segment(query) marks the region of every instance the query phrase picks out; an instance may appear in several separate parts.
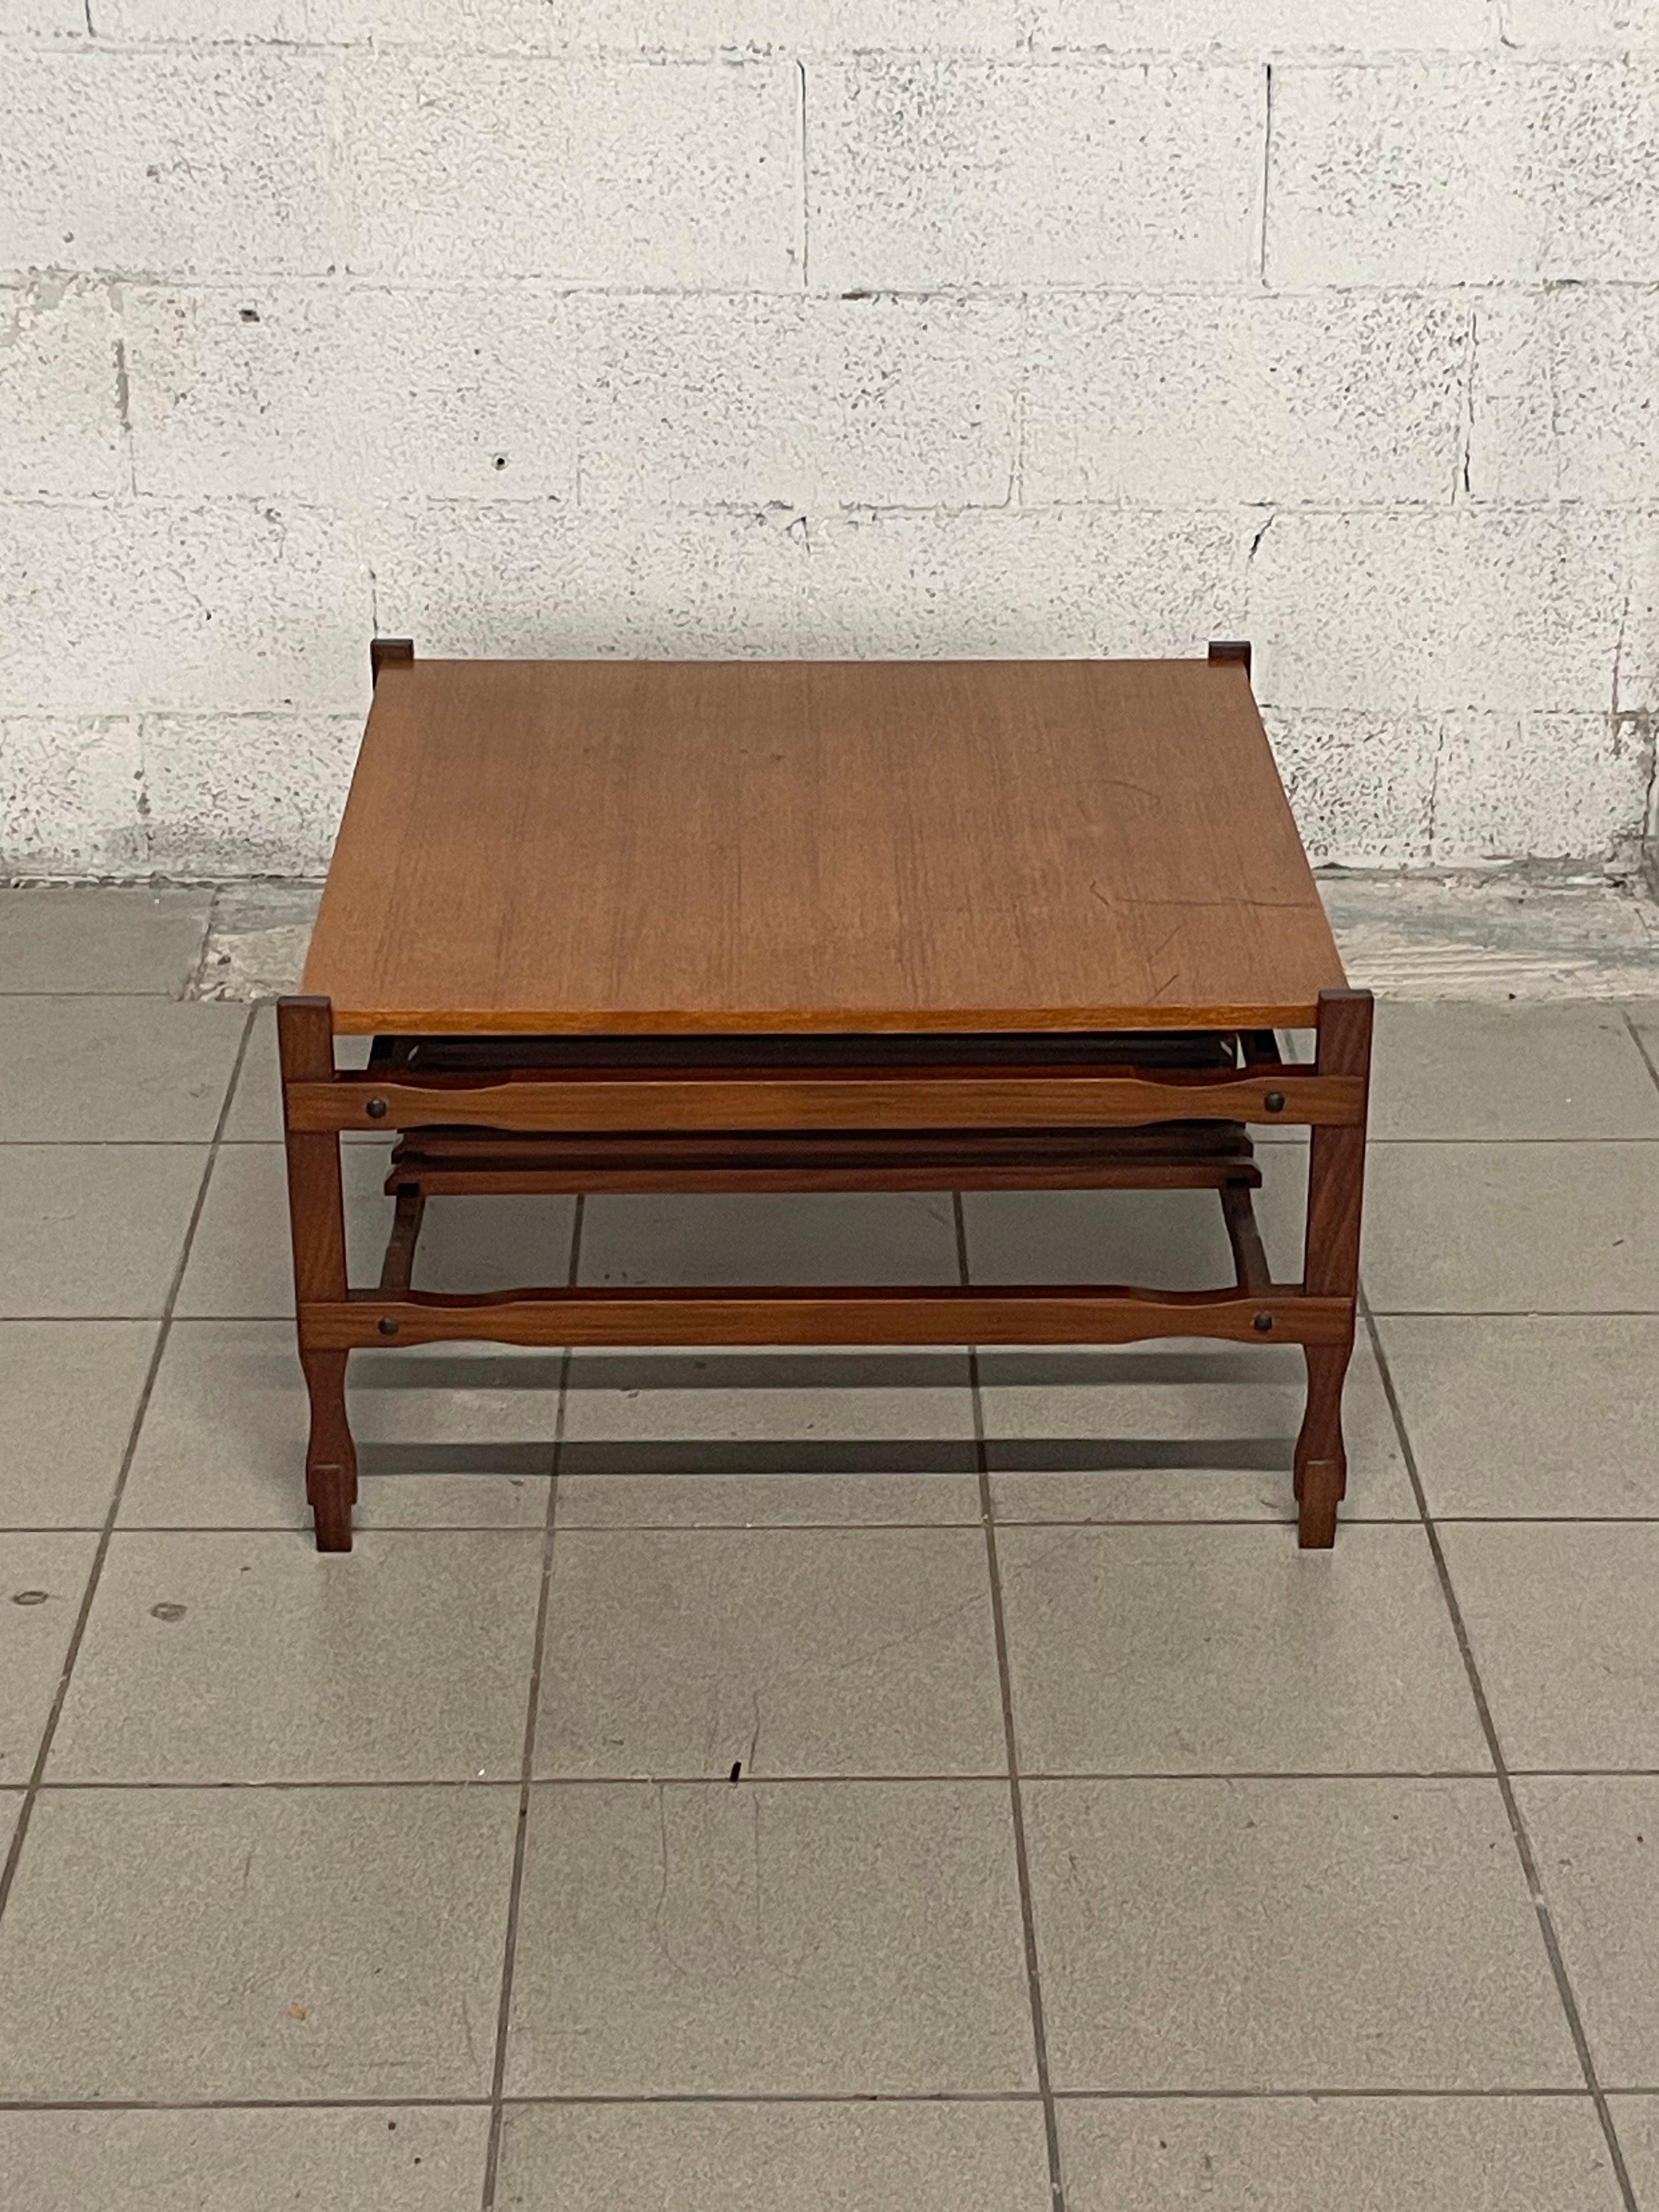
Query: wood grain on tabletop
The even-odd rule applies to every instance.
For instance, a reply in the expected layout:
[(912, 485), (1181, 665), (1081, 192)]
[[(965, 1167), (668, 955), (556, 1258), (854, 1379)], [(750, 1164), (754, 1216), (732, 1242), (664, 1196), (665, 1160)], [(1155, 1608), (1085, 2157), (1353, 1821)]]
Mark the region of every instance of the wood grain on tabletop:
[(1305, 1024), (1344, 975), (1243, 667), (1203, 661), (839, 662), (483, 662), (415, 659), (382, 667), (302, 986), (332, 1000), (335, 1029), (347, 1031), (951, 1030)]

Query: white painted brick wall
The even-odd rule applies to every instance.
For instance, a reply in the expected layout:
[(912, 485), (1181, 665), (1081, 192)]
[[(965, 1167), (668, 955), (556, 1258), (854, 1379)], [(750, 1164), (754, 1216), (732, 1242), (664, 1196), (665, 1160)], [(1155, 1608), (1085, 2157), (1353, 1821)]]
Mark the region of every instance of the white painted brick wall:
[(1126, 66), (1089, 61), (1016, 65), (872, 60), (850, 65), (827, 64), (810, 74), (805, 106), (809, 276), (826, 289), (1080, 285), (1152, 287), (1243, 283), (1255, 250), (1262, 167), (1263, 71), (1245, 64)]
[(577, 453), (579, 307), (569, 296), (502, 287), (398, 288), (253, 280), (238, 289), (131, 286), (122, 294), (133, 477), (140, 494), (179, 498), (281, 497), (334, 506), (402, 497), (573, 499)]
[(1447, 501), (1460, 467), (1467, 362), (1467, 311), (1454, 299), (1402, 294), (1276, 296), (1054, 296), (1032, 302), (1024, 405), (1024, 491), (1028, 500), (1126, 501), (1153, 507), (1297, 503), (1352, 506)]
[(121, 331), (108, 286), (98, 282), (52, 277), (0, 288), (0, 496), (114, 495), (125, 486), (129, 472), (120, 435)]
[(1214, 635), (1253, 636), (1264, 712), (1311, 850), (1343, 866), (1608, 856), (1651, 828), (1659, 589), (1659, 0), (3, 0), (0, 31), (0, 865), (24, 873), (316, 872), (325, 863), (365, 698), (372, 628), (448, 652), (644, 653), (1194, 653)]
[(1283, 286), (1469, 284), (1583, 280), (1651, 282), (1659, 265), (1659, 64), (1611, 59), (1568, 63), (1415, 59), (1367, 67), (1287, 66), (1275, 72), (1268, 189), (1267, 276)]

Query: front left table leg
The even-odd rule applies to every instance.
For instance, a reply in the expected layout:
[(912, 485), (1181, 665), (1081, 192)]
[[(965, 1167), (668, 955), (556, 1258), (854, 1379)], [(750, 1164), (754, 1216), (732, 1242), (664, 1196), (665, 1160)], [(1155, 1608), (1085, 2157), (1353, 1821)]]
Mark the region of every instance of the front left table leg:
[(331, 1014), (328, 1000), (295, 996), (278, 1001), (278, 1040), (285, 1105), (285, 1136), (301, 1362), (310, 1400), (310, 1430), (306, 1465), (307, 1490), (319, 1551), (343, 1552), (352, 1548), (352, 1509), (356, 1495), (356, 1460), (344, 1398), (347, 1352), (319, 1348), (307, 1343), (304, 1309), (312, 1303), (343, 1301), (348, 1293), (340, 1146), (337, 1133), (295, 1130), (286, 1114), (286, 1086), (292, 1082), (325, 1082), (334, 1075)]

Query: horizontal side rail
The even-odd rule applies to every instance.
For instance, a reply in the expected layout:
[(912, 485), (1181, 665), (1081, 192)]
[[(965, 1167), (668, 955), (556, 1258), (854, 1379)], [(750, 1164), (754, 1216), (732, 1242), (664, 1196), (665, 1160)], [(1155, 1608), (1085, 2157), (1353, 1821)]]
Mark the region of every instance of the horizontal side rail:
[(1263, 1289), (1164, 1292), (1121, 1286), (1022, 1286), (988, 1288), (637, 1288), (520, 1289), (495, 1294), (353, 1292), (346, 1301), (307, 1303), (299, 1312), (306, 1342), (319, 1349), (342, 1350), (381, 1344), (477, 1340), (524, 1346), (753, 1344), (1117, 1344), (1169, 1335), (1205, 1336), (1243, 1342), (1340, 1344), (1354, 1325), (1352, 1299), (1305, 1297), (1295, 1285), (1268, 1284)]
[(1182, 1119), (1212, 1119), (1318, 1127), (1360, 1125), (1364, 1113), (1365, 1083), (1357, 1077), (1289, 1073), (1178, 1072), (1106, 1075), (1057, 1070), (1020, 1075), (928, 1069), (896, 1077), (860, 1071), (806, 1076), (706, 1074), (696, 1070), (657, 1077), (594, 1073), (560, 1076), (507, 1074), (486, 1083), (471, 1077), (405, 1081), (355, 1074), (286, 1085), (289, 1127), (305, 1133), (456, 1125), (526, 1132), (597, 1130), (684, 1131), (1127, 1127)]

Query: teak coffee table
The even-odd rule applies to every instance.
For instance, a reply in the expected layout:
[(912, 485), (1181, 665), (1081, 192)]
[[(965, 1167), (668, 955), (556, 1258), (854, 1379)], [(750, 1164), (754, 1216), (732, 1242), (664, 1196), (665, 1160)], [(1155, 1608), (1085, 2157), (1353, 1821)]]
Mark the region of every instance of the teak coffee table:
[[(1340, 1401), (1354, 1332), (1372, 1001), (1348, 986), (1251, 696), (1249, 647), (1224, 642), (1194, 662), (656, 663), (417, 661), (405, 640), (374, 643), (374, 696), (303, 981), (277, 1009), (301, 1353), (312, 1410), (306, 1479), (319, 1548), (349, 1549), (357, 1474), (343, 1388), (353, 1348), (470, 1339), (528, 1346), (1105, 1344), (1182, 1335), (1304, 1346), (1309, 1388), (1293, 1462), (1301, 1543), (1329, 1546), (1346, 1480)], [(1201, 1292), (1118, 1286), (633, 1288), (526, 1287), (459, 1296), (410, 1287), (424, 1204), (448, 1194), (964, 1188), (1210, 1188), (1224, 1210), (1237, 1279)], [(1303, 1279), (1273, 1280), (1252, 1212), (1251, 1121), (1311, 1127)], [(397, 1204), (379, 1283), (354, 1289), (347, 1278), (339, 1143), (349, 1131), (399, 1132), (386, 1188)], [(337, 1037), (373, 1037), (367, 1070), (336, 1070)], [(1313, 1060), (1288, 1059), (1276, 1031), (1316, 1030)]]

